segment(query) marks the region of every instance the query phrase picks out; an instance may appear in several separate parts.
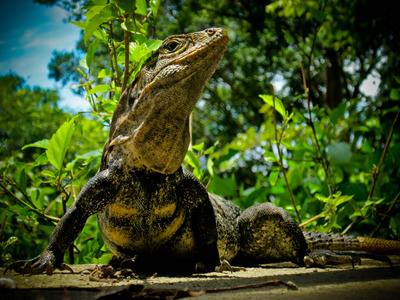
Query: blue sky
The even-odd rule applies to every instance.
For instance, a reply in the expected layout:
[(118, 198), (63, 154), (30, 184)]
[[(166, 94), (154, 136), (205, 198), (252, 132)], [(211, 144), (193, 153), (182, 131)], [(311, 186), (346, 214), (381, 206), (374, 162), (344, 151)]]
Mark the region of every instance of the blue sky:
[(31, 0), (15, 0), (7, 1), (1, 0), (0, 9), (0, 74), (4, 75), (11, 71), (16, 73), (25, 79), (27, 84), (31, 86), (39, 86), (45, 88), (50, 88), (59, 89), (60, 95), (62, 99), (60, 106), (67, 106), (75, 110), (86, 110), (89, 106), (83, 97), (74, 95), (68, 87), (62, 88), (60, 84), (48, 78), (48, 70), (47, 66), (52, 56), (53, 50), (74, 50), (80, 34), (80, 30), (74, 25), (69, 23), (65, 23), (64, 20), (67, 16), (67, 12), (57, 6), (49, 7), (35, 3)]
[[(68, 13), (57, 6), (49, 7), (35, 3), (31, 0), (13, 0), (9, 1), (1, 0), (0, 9), (0, 76), (12, 71), (26, 79), (27, 84), (40, 87), (58, 89), (62, 100), (60, 106), (66, 106), (75, 110), (87, 110), (89, 107), (88, 103), (82, 97), (74, 95), (68, 87), (63, 88), (53, 80), (48, 78), (48, 70), (47, 66), (51, 59), (53, 50), (66, 50), (70, 51), (74, 49), (79, 38), (80, 31), (75, 25), (63, 22)], [(374, 77), (370, 76), (363, 83), (361, 87), (364, 92), (369, 95), (374, 95), (379, 84), (379, 76)]]

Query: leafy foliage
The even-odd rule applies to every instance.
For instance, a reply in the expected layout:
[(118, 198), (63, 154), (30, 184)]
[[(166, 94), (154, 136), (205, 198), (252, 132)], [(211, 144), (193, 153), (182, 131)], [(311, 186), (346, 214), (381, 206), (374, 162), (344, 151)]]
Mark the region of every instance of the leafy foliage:
[[(3, 163), (0, 169), (1, 206), (0, 223), (5, 224), (0, 235), (1, 263), (34, 256), (43, 249), (56, 222), (72, 203), (86, 182), (98, 169), (102, 144), (107, 137), (102, 127), (108, 125), (120, 95), (161, 41), (147, 38), (197, 30), (213, 26), (226, 27), (230, 36), (230, 45), (220, 68), (207, 87), (194, 112), (193, 137), (195, 144), (187, 153), (184, 164), (202, 181), (209, 191), (231, 200), (243, 208), (267, 201), (273, 202), (298, 218), (306, 229), (370, 235), (398, 239), (400, 234), (399, 139), (400, 63), (397, 16), (389, 4), (377, 6), (370, 0), (346, 1), (234, 1), (223, 0), (211, 5), (207, 0), (191, 1), (174, 0), (130, 1), (80, 0), (61, 4), (75, 15), (72, 22), (83, 30), (82, 40), (78, 44), (79, 53), (54, 53), (49, 75), (65, 84), (73, 82), (73, 88), (86, 97), (92, 107), (92, 115), (98, 121), (69, 116), (57, 108), (58, 96), (52, 91), (29, 89), (16, 75), (1, 78), (1, 97), (10, 104), (0, 106), (5, 121), (0, 131)], [(66, 254), (79, 263), (104, 263), (111, 257), (100, 235), (93, 215), (75, 243), (75, 250)], [(381, 81), (377, 95), (366, 95), (361, 87), (369, 76), (379, 76)], [(22, 104), (27, 112), (45, 116), (54, 123), (21, 119)], [(40, 124), (36, 126), (24, 126), (23, 131), (19, 130), (19, 124)], [(54, 1), (39, 0), (51, 5)]]

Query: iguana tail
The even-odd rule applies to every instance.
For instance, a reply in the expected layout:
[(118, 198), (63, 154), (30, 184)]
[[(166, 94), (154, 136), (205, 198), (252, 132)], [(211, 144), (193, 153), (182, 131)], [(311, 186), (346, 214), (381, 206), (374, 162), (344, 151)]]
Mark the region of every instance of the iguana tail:
[(312, 232), (302, 231), (311, 252), (319, 250), (346, 251), (359, 251), (378, 254), (389, 255), (400, 255), (400, 241), (394, 240), (386, 240), (377, 238), (361, 237), (327, 233)]

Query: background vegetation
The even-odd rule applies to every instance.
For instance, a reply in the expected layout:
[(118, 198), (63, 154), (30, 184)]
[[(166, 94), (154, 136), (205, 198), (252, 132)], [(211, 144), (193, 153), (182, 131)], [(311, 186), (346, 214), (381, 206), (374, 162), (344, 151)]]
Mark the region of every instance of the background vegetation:
[[(57, 91), (29, 88), (17, 74), (9, 74), (0, 78), (0, 147), (0, 222), (1, 264), (36, 256), (44, 248), (57, 221), (72, 203), (85, 183), (98, 169), (102, 146), (107, 137), (107, 127), (120, 94), (138, 71), (145, 60), (160, 44), (160, 40), (172, 34), (192, 32), (215, 26), (227, 28), (230, 38), (229, 47), (221, 66), (208, 84), (194, 112), (193, 123), (193, 147), (186, 156), (185, 165), (203, 181), (209, 191), (230, 199), (243, 208), (266, 201), (271, 201), (287, 210), (308, 230), (327, 231), (399, 239), (400, 219), (400, 133), (399, 129), (400, 71), (400, 26), (392, 3), (388, 1), (377, 3), (368, 0), (294, 1), (236, 1), (142, 0), (133, 1), (78, 0), (70, 1), (38, 0), (41, 4), (62, 6), (71, 13), (70, 21), (82, 28), (83, 35), (74, 52), (54, 52), (49, 67), (49, 76), (65, 85), (72, 85), (74, 91), (89, 101), (93, 109), (90, 117), (61, 110), (57, 105), (59, 98)], [(68, 255), (70, 260), (74, 257), (77, 263), (106, 262), (111, 256), (98, 233), (96, 219), (93, 215)], [(378, 91), (372, 95), (365, 92), (365, 81), (371, 78), (380, 82)]]

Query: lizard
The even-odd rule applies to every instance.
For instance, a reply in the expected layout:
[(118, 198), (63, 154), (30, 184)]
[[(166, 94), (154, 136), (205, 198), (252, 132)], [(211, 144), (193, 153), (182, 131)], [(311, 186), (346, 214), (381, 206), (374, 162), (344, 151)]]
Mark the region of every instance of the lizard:
[[(61, 219), (50, 236), (49, 244), (39, 256), (27, 261), (17, 261), (5, 269), (29, 274), (52, 273), (56, 269), (74, 271), (62, 261), (64, 254), (81, 232), (88, 217), (97, 213), (99, 229), (108, 248), (118, 257), (134, 257), (139, 267), (164, 268), (169, 271), (205, 272), (224, 269), (224, 262), (246, 264), (274, 261), (291, 261), (301, 266), (325, 265), (338, 250), (343, 255), (358, 253), (370, 257), (368, 247), (377, 241), (362, 242), (367, 247), (355, 249), (361, 243), (357, 238), (350, 239), (352, 247), (333, 249), (341, 244), (342, 238), (329, 235), (303, 233), (295, 220), (286, 211), (268, 202), (256, 205), (244, 210), (227, 200), (210, 193), (193, 174), (181, 166), (190, 142), (190, 116), (207, 83), (219, 65), (227, 48), (229, 39), (226, 30), (219, 28), (211, 28), (198, 32), (171, 36), (165, 39), (159, 49), (146, 61), (141, 70), (120, 97), (110, 125), (109, 139), (105, 143), (99, 172), (87, 182), (74, 203)], [(391, 246), (399, 253), (400, 241)]]

